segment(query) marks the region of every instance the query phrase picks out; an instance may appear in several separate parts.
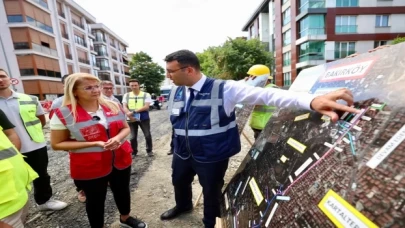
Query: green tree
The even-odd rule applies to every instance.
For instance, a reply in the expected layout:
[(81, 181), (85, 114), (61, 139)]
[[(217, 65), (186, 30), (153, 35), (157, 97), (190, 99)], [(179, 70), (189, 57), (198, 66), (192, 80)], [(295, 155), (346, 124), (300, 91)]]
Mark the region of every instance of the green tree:
[(392, 42), (392, 44), (397, 44), (403, 42), (405, 42), (405, 37), (399, 37), (395, 38)]
[(150, 93), (160, 93), (160, 86), (165, 77), (164, 74), (165, 72), (163, 68), (156, 63), (152, 61), (152, 59), (147, 53), (143, 52), (139, 52), (134, 54), (129, 64), (130, 66), (130, 75), (132, 79), (137, 79), (140, 83), (140, 85), (143, 85), (146, 91)]
[(267, 51), (264, 44), (257, 39), (252, 39), (248, 40), (241, 38), (231, 39), (229, 38), (223, 45), (219, 46), (209, 47), (201, 53), (197, 53), (201, 63), (201, 67), (203, 72), (208, 75), (216, 78), (237, 80), (242, 79), (247, 75), (246, 73), (251, 66), (257, 64), (263, 64), (273, 69), (273, 54)]

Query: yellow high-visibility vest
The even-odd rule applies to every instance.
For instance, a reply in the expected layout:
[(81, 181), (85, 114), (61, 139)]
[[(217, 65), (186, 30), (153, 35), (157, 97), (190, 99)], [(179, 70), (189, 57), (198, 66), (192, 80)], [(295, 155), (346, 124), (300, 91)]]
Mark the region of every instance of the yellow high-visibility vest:
[[(251, 115), (250, 123), (250, 127), (254, 129), (261, 130), (263, 130), (265, 126), (275, 110), (276, 110), (276, 107), (272, 106), (262, 105), (256, 105)], [(276, 85), (272, 84), (268, 84), (265, 88), (273, 87)]]
[(27, 190), (31, 190), (31, 182), (38, 177), (37, 173), (25, 162), (21, 153), (19, 153), (15, 147), (4, 133), (2, 128), (0, 125), (0, 181), (1, 185), (0, 190), (0, 220), (20, 210), (28, 202), (28, 194)]
[(126, 99), (128, 107), (128, 108), (130, 111), (134, 111), (134, 110), (142, 108), (145, 104), (146, 97), (147, 93), (140, 91), (140, 92), (137, 97), (133, 92), (131, 92), (127, 93)]
[(38, 102), (37, 98), (29, 95), (18, 93), (19, 101), (19, 105), (20, 115), (26, 130), (30, 137), (31, 137), (32, 141), (39, 143), (45, 142), (45, 139), (40, 119), (36, 116), (37, 106)]

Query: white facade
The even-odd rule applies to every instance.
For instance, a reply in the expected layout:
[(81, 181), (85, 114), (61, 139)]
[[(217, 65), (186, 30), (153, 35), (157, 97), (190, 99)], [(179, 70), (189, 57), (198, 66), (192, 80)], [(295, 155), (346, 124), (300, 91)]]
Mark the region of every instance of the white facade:
[[(0, 0), (0, 67), (6, 70), (10, 76), (19, 80), (19, 84), (13, 87), (19, 92), (25, 92), (22, 81), (37, 80), (58, 83), (62, 80), (57, 77), (52, 77), (37, 75), (26, 75), (21, 77), (19, 66), (17, 59), (17, 55), (38, 55), (57, 60), (59, 64), (60, 72), (62, 76), (70, 73), (87, 72), (97, 76), (99, 69), (92, 57), (97, 55), (93, 47), (93, 42), (95, 38), (92, 33), (90, 25), (92, 24), (105, 26), (101, 24), (96, 24), (96, 18), (90, 14), (73, 0), (48, 0), (46, 3), (49, 7), (40, 4), (33, 0), (24, 0), (28, 3), (38, 8), (50, 16), (50, 20), (53, 32), (50, 32), (33, 25), (29, 22), (15, 22), (9, 23), (8, 20), (4, 1)], [(28, 28), (47, 35), (54, 38), (56, 47), (52, 49), (33, 43), (31, 45), (31, 49), (21, 49), (15, 50), (10, 28)], [(126, 80), (129, 76), (125, 75), (124, 66), (129, 67), (122, 59), (126, 54), (126, 49), (129, 44), (113, 32), (107, 28), (109, 36), (113, 37), (117, 43), (117, 55), (117, 60), (112, 60), (110, 54), (111, 74), (111, 81), (116, 84), (113, 76), (118, 74), (111, 69), (114, 61), (119, 68), (119, 90), (114, 91), (115, 95), (118, 91), (121, 93), (127, 92)], [(46, 99), (52, 99), (57, 94), (48, 94), (44, 94)], [(108, 49), (113, 49), (108, 40)], [(76, 24), (72, 23), (75, 17)], [(76, 38), (74, 34), (79, 34)]]

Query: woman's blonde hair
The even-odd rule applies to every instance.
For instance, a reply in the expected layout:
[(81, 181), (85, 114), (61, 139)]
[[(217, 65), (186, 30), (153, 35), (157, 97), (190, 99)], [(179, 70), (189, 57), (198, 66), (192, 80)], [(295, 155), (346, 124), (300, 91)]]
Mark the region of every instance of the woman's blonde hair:
[[(62, 105), (62, 106), (71, 105), (71, 110), (75, 121), (77, 114), (77, 100), (75, 96), (74, 97), (74, 92), (77, 88), (78, 84), (84, 81), (85, 80), (92, 80), (96, 81), (100, 83), (101, 82), (96, 76), (86, 73), (76, 73), (68, 76), (65, 81), (64, 94), (64, 99)], [(120, 110), (119, 106), (114, 102), (104, 99), (102, 95), (101, 94), (97, 102), (101, 105), (107, 106), (111, 111), (112, 113), (117, 114)]]

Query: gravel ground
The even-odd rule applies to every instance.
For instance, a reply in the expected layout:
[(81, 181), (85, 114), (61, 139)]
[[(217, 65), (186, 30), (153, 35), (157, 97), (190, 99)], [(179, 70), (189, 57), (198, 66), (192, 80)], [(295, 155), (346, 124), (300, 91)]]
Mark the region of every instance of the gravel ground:
[[(133, 160), (130, 187), (132, 192), (131, 199), (132, 210), (131, 214), (137, 216), (148, 223), (148, 228), (163, 227), (173, 228), (184, 227), (203, 227), (202, 221), (203, 213), (202, 198), (192, 213), (182, 216), (178, 219), (164, 222), (160, 220), (160, 214), (174, 205), (174, 197), (173, 188), (171, 182), (171, 161), (172, 157), (165, 154), (170, 150), (171, 127), (166, 110), (155, 110), (150, 112), (151, 120), (151, 128), (155, 157), (148, 157), (146, 154), (143, 135), (140, 129), (138, 134), (139, 146), (139, 155)], [(73, 182), (69, 175), (69, 160), (67, 152), (58, 151), (54, 151), (49, 148), (49, 162), (48, 171), (50, 176), (54, 194), (53, 198), (67, 202), (69, 205), (66, 209), (56, 212), (41, 212), (36, 210), (34, 201), (32, 199), (26, 226), (28, 228), (79, 227), (77, 228), (89, 227), (84, 204), (79, 202), (76, 197), (77, 195)], [(119, 227), (118, 222), (119, 215), (110, 190), (109, 189), (105, 205), (105, 219), (106, 227)], [(224, 181), (228, 182), (244, 157), (250, 147), (247, 141), (242, 137), (242, 152), (232, 158)], [(201, 188), (196, 177), (193, 183), (193, 199), (196, 200), (201, 190)], [(246, 126), (245, 131), (252, 142), (253, 140), (253, 132)], [(46, 135), (49, 139), (49, 128), (47, 125), (44, 130)]]

